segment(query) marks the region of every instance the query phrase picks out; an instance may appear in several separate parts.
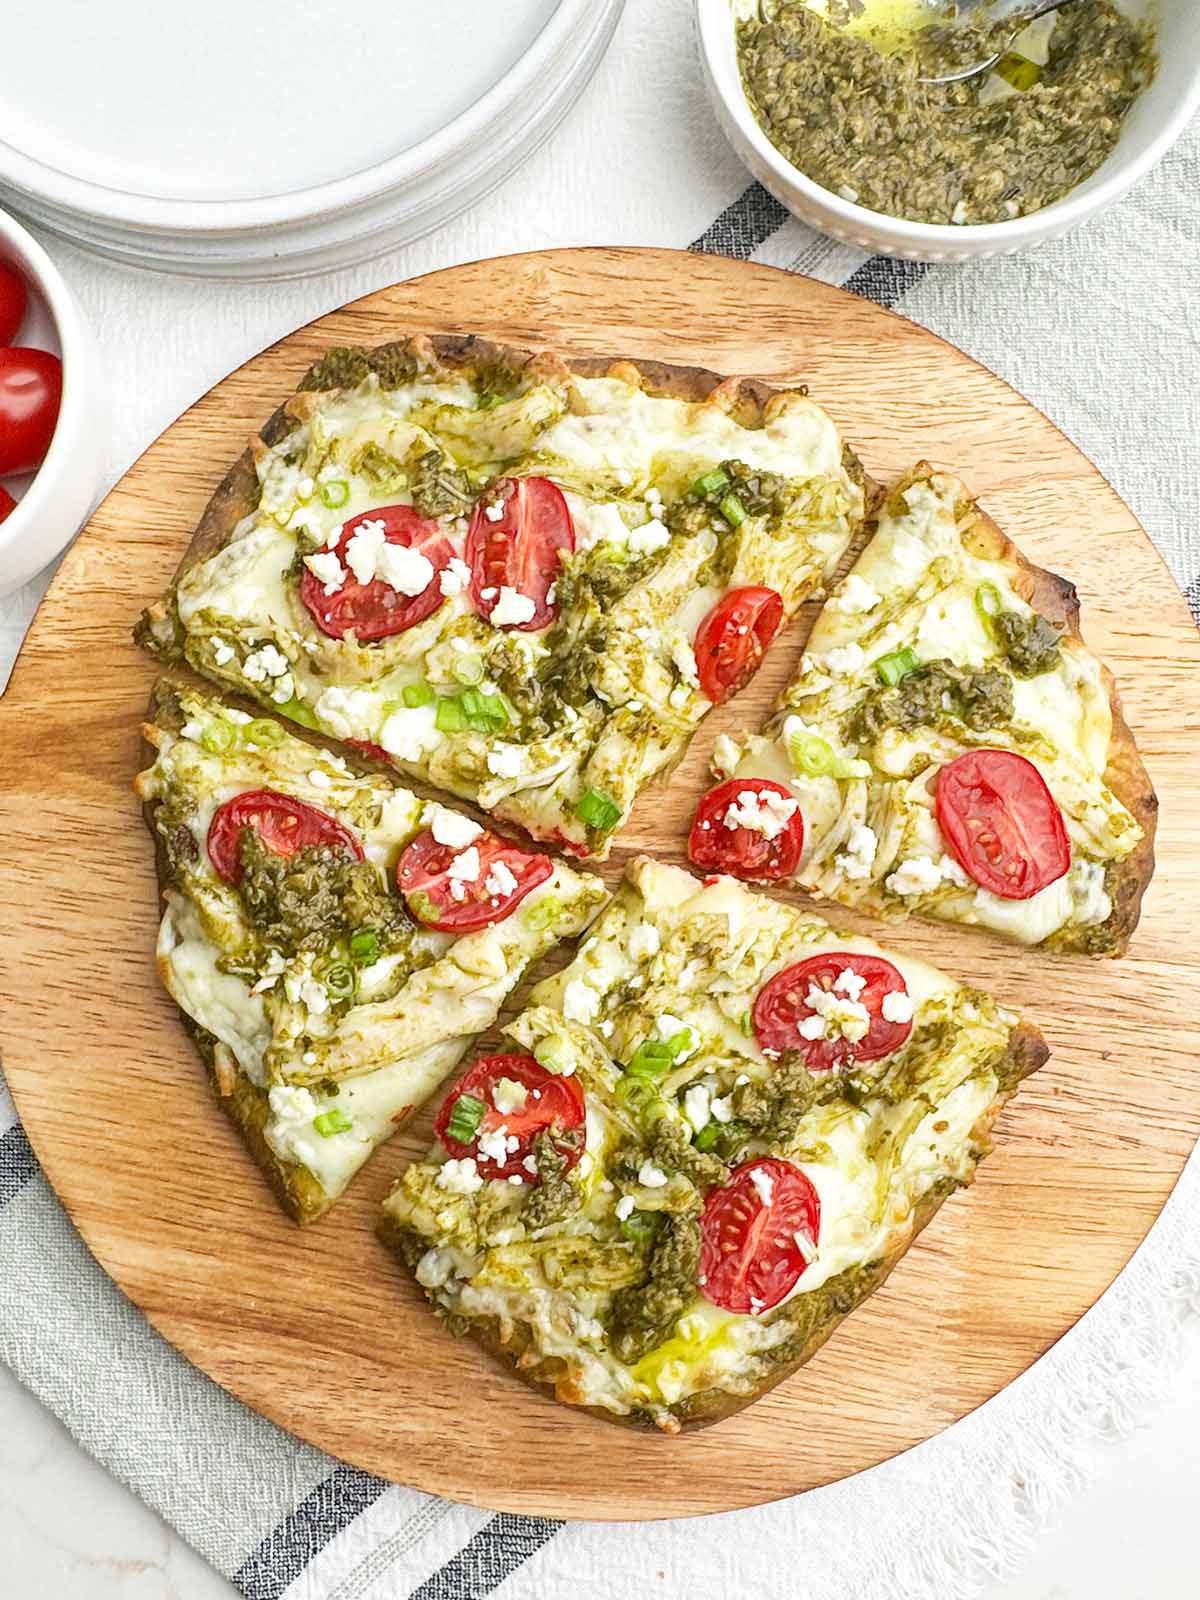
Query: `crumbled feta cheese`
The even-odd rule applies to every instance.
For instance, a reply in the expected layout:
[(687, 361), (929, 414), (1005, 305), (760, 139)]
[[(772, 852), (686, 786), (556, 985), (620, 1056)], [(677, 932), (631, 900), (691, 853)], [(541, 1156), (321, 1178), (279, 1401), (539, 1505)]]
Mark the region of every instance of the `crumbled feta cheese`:
[(876, 856), (878, 845), (877, 836), (872, 828), (861, 822), (852, 827), (847, 843), (847, 849), (835, 858), (834, 866), (849, 880), (862, 880), (868, 878)]
[(534, 617), (537, 607), (532, 599), (511, 586), (503, 585), (499, 591), (499, 595), (489, 615), (489, 619), (493, 626), (499, 627), (520, 625), (529, 622)]
[(234, 658), (235, 652), (232, 646), (225, 640), (221, 638), (214, 638), (213, 642), (214, 652), (214, 661), (217, 666), (225, 665)]
[(661, 944), (660, 934), (655, 926), (649, 923), (639, 923), (633, 930), (629, 938), (628, 947), (631, 958), (639, 961), (653, 956), (659, 951)]
[(503, 1166), (510, 1152), (509, 1147), (509, 1139), (506, 1125), (502, 1123), (493, 1129), (479, 1132), (476, 1142), (479, 1153), (482, 1157)]
[(181, 736), (194, 741), (199, 739), (203, 731), (201, 724), (193, 719), (184, 722), (180, 730)]
[(442, 737), (436, 727), (436, 710), (433, 705), (411, 708), (403, 707), (396, 710), (388, 717), (380, 731), (378, 741), (386, 752), (401, 759), (416, 762), (420, 760), (424, 752), (436, 746)]
[(811, 983), (804, 1000), (812, 1014), (801, 1021), (798, 1030), (803, 1038), (812, 1040), (844, 1038), (852, 1042), (860, 1041), (869, 1030), (871, 1019), (866, 1007), (857, 1000), (840, 996)]
[(435, 1183), (441, 1188), (455, 1194), (468, 1195), (475, 1193), (482, 1187), (483, 1180), (477, 1171), (476, 1159), (469, 1157), (460, 1159), (452, 1158), (443, 1163), (436, 1176)]
[(378, 553), (375, 573), (397, 592), (410, 597), (422, 594), (432, 582), (434, 577), (434, 568), (428, 557), (416, 549), (395, 543), (385, 543)]
[(491, 897), (503, 897), (511, 894), (518, 888), (518, 880), (503, 861), (496, 861), (490, 870), (485, 880), (485, 893)]
[(328, 773), (319, 768), (309, 770), (308, 779), (311, 785), (319, 789), (329, 789), (332, 781)]
[(914, 1014), (914, 1006), (911, 996), (905, 991), (893, 991), (884, 995), (881, 1004), (881, 1014), (886, 1021), (898, 1024), (910, 1022)]
[(766, 840), (772, 840), (782, 833), (798, 809), (798, 802), (770, 791), (759, 791), (747, 788), (738, 792), (734, 801), (724, 813), (723, 820), (726, 827), (732, 829), (741, 827), (760, 833)]
[(721, 733), (717, 738), (714, 744), (711, 762), (712, 770), (717, 777), (731, 776), (741, 760), (741, 750), (737, 743), (727, 734)]
[(483, 828), (471, 819), (436, 802), (431, 801), (426, 804), (422, 817), (423, 822), (430, 827), (435, 841), (451, 849), (460, 850), (471, 844), (483, 834)]
[(770, 1207), (773, 1199), (774, 1180), (771, 1174), (761, 1168), (757, 1167), (751, 1169), (750, 1177), (753, 1185), (763, 1206)]
[(880, 604), (881, 597), (873, 587), (858, 574), (852, 572), (844, 580), (828, 603), (829, 610), (849, 614), (860, 614), (869, 612)]
[(848, 676), (857, 673), (863, 666), (865, 659), (864, 651), (858, 643), (853, 641), (841, 646), (835, 647), (817, 658), (823, 669), (834, 676)]
[(641, 1166), (638, 1175), (638, 1181), (643, 1187), (652, 1188), (658, 1188), (665, 1187), (669, 1181), (667, 1174), (647, 1159)]
[(618, 1220), (623, 1221), (628, 1219), (635, 1209), (635, 1202), (633, 1197), (629, 1195), (624, 1195), (616, 1202), (615, 1213)]
[(478, 848), (473, 845), (465, 849), (451, 861), (447, 870), (448, 877), (451, 881), (465, 884), (478, 882), (481, 870), (481, 864)]
[(711, 1120), (711, 1100), (709, 1088), (702, 1084), (693, 1084), (687, 1090), (684, 1097), (684, 1114), (696, 1133), (700, 1132)]
[(323, 584), (325, 596), (330, 596), (337, 592), (345, 582), (346, 572), (336, 553), (331, 551), (314, 554), (304, 557), (304, 563), (308, 570)]
[(359, 583), (365, 585), (371, 583), (375, 579), (380, 553), (387, 543), (385, 522), (381, 519), (362, 518), (356, 525), (353, 532), (344, 545), (343, 554), (346, 563)]
[(691, 644), (682, 633), (677, 632), (670, 638), (670, 651), (672, 660), (686, 683), (693, 688), (700, 688), (696, 658)]
[(528, 1097), (528, 1089), (523, 1083), (511, 1078), (501, 1076), (492, 1089), (492, 1103), (496, 1111), (505, 1116), (524, 1107)]
[(507, 778), (514, 778), (521, 774), (523, 763), (523, 754), (521, 746), (500, 744), (488, 752), (486, 759), (488, 770), (496, 776)]
[(439, 574), (439, 586), (444, 597), (452, 597), (463, 593), (469, 585), (471, 572), (466, 563), (457, 557), (452, 557)]
[(961, 887), (968, 887), (969, 881), (959, 865), (948, 856), (944, 855), (936, 863), (928, 856), (919, 856), (906, 859), (886, 880), (886, 887), (897, 895), (908, 896), (935, 892), (946, 881)]
[(223, 714), (227, 720), (237, 725), (242, 726), (248, 725), (253, 719), (250, 715), (236, 708), (230, 707), (225, 709)]
[(630, 533), (627, 541), (629, 549), (640, 555), (654, 553), (669, 544), (671, 536), (666, 526), (657, 518), (653, 518)]
[(858, 1001), (866, 984), (867, 980), (848, 966), (839, 973), (833, 985), (834, 992), (846, 995), (850, 1000)]
[(496, 522), (502, 520), (504, 513), (504, 506), (502, 500), (494, 500), (485, 505), (484, 510), (484, 515), (489, 522)]
[(596, 1015), (600, 1004), (600, 995), (580, 977), (570, 979), (565, 987), (562, 1000), (562, 1011), (565, 1019), (586, 1025), (590, 1023)]
[(247, 656), (243, 666), (243, 671), (246, 678), (255, 683), (264, 683), (268, 678), (278, 679), (289, 673), (290, 665), (288, 659), (273, 644), (267, 643)]
[[(414, 1275), (419, 1283), (424, 1287), (432, 1289), (443, 1287), (453, 1275), (454, 1256), (449, 1249), (431, 1248), (426, 1250), (418, 1260)], [(439, 1172), (439, 1183), (442, 1176)]]
[(373, 730), (377, 704), (374, 696), (369, 690), (362, 688), (348, 690), (338, 687), (331, 687), (324, 690), (315, 703), (314, 708), (316, 715), (335, 737), (345, 739), (370, 737)]
[(733, 1110), (729, 1097), (722, 1097), (712, 1096), (710, 1103), (710, 1108), (712, 1119), (721, 1124), (727, 1124), (733, 1120)]

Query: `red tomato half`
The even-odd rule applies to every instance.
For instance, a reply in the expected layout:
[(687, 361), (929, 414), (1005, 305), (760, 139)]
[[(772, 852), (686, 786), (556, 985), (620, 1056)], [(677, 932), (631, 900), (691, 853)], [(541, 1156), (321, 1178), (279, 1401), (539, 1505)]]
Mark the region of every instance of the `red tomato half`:
[[(548, 626), (557, 616), (557, 607), (548, 594), (559, 574), (561, 553), (575, 550), (574, 528), (568, 505), (559, 487), (544, 477), (498, 479), (492, 483), (475, 508), (466, 539), (465, 558), (472, 571), (469, 594), (477, 612), (489, 620), (502, 586), (510, 586), (535, 604), (531, 619), (511, 626), (520, 631), (534, 631)], [(499, 503), (503, 514), (494, 521), (487, 514)]]
[(694, 648), (701, 691), (715, 704), (721, 704), (749, 681), (756, 671), (783, 621), (783, 602), (778, 592), (766, 587), (749, 586), (732, 590), (722, 598), (702, 622), (695, 638)]
[(734, 779), (725, 781), (708, 792), (700, 801), (689, 838), (688, 853), (692, 863), (706, 871), (724, 872), (750, 882), (774, 882), (791, 876), (798, 866), (805, 837), (803, 819), (798, 805), (779, 833), (772, 838), (757, 830), (730, 824), (724, 819), (740, 795), (748, 791), (758, 795), (772, 795), (794, 802), (794, 798), (782, 784), (767, 779)]
[(421, 518), (410, 505), (395, 505), (373, 508), (346, 522), (328, 548), (345, 561), (345, 545), (364, 523), (383, 522), (387, 543), (416, 549), (432, 563), (433, 577), (418, 595), (408, 596), (397, 591), (380, 576), (362, 585), (347, 568), (343, 584), (333, 595), (325, 594), (325, 585), (305, 567), (300, 580), (300, 595), (321, 632), (340, 640), (352, 631), (360, 643), (374, 642), (409, 629), (429, 617), (444, 601), (438, 576), (454, 554), (453, 548), (435, 520)]
[(62, 367), (59, 358), (42, 349), (18, 348), (0, 348), (0, 475), (32, 471), (40, 464), (51, 443), (59, 411), (62, 387)]
[[(536, 1135), (550, 1128), (555, 1145), (571, 1170), (581, 1157), (586, 1143), (584, 1094), (576, 1078), (553, 1074), (532, 1056), (512, 1054), (478, 1059), (443, 1102), (434, 1130), (450, 1154), (457, 1158), (474, 1157), (479, 1174), (487, 1179), (519, 1176), (527, 1184), (536, 1185), (540, 1178), (525, 1167), (524, 1161), (532, 1155)], [(486, 1109), (470, 1141), (450, 1137), (448, 1130), (458, 1100), (465, 1095), (483, 1102)], [(514, 1111), (500, 1112), (492, 1102), (495, 1089), (502, 1077), (523, 1085), (527, 1092), (524, 1104)], [(503, 1125), (506, 1143), (516, 1140), (501, 1160), (480, 1154), (479, 1137), (494, 1134)]]
[(25, 281), (21, 274), (12, 266), (0, 264), (0, 346), (8, 346), (15, 337), (24, 319), (28, 297)]
[(1070, 848), (1062, 814), (1039, 771), (1027, 758), (1008, 750), (980, 749), (961, 755), (939, 771), (936, 787), (936, 808), (939, 824), (958, 863), (978, 885), (1002, 898), (1026, 900), (1062, 877), (1070, 867)]
[(207, 837), (209, 856), (218, 875), (227, 882), (237, 884), (244, 874), (238, 845), (242, 829), (252, 826), (268, 849), (288, 859), (304, 847), (324, 845), (341, 848), (358, 860), (363, 860), (363, 851), (356, 837), (342, 823), (304, 802), (271, 790), (256, 790), (243, 793), (224, 803), (214, 814)]
[(799, 1168), (779, 1158), (769, 1157), (746, 1162), (733, 1171), (728, 1182), (707, 1194), (701, 1221), (700, 1285), (705, 1298), (722, 1309), (741, 1314), (768, 1311), (789, 1295), (809, 1263), (796, 1235), (806, 1236), (815, 1248), (820, 1229), (820, 1200), (814, 1185)]
[[(424, 925), (439, 931), (461, 933), (480, 929), (504, 920), (534, 888), (550, 877), (554, 867), (546, 855), (526, 852), (496, 835), (486, 832), (461, 849), (440, 844), (428, 830), (414, 838), (404, 851), (397, 866), (397, 883), (413, 916)], [(477, 852), (479, 870), (471, 880), (451, 876), (451, 865), (471, 851)]]
[(16, 507), (18, 502), (0, 485), (0, 523), (3, 523)]
[[(760, 1048), (773, 1055), (799, 1050), (811, 1071), (824, 1071), (849, 1061), (878, 1059), (900, 1048), (912, 1031), (912, 1019), (892, 1023), (881, 1013), (885, 995), (908, 993), (900, 972), (886, 959), (869, 954), (835, 951), (817, 955), (783, 969), (758, 992), (752, 1012), (752, 1026)], [(869, 1012), (869, 1029), (857, 1042), (845, 1037), (808, 1039), (800, 1033), (800, 1023), (818, 1012), (806, 999), (813, 988), (834, 993), (839, 976), (848, 969), (866, 982), (855, 998)]]

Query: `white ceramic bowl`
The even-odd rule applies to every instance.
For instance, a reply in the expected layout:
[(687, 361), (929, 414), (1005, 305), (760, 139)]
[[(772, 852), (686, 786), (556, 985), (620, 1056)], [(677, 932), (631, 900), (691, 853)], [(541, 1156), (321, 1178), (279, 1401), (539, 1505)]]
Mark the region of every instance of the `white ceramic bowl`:
[(48, 565), (70, 542), (92, 507), (102, 478), (101, 432), (96, 389), (96, 364), (91, 336), (57, 268), (37, 241), (6, 213), (0, 211), (0, 261), (14, 265), (24, 277), (30, 290), (29, 312), (14, 341), (21, 346), (37, 346), (60, 354), (63, 364), (63, 390), (58, 420), (49, 450), (37, 472), (28, 479), (11, 480), (19, 500), (16, 508), (0, 526), (0, 595), (11, 593)]
[(1114, 203), (1164, 156), (1200, 107), (1200, 5), (1194, 0), (1132, 0), (1121, 7), (1135, 15), (1151, 15), (1157, 23), (1160, 66), (1155, 81), (1132, 107), (1115, 151), (1095, 174), (1057, 203), (1024, 217), (993, 224), (955, 226), (918, 223), (884, 215), (849, 202), (815, 183), (782, 156), (756, 122), (743, 91), (736, 58), (735, 12), (746, 13), (746, 0), (695, 0), (701, 54), (711, 97), (723, 130), (754, 176), (796, 216), (830, 236), (869, 251), (910, 260), (949, 262), (1008, 254), (1063, 234)]

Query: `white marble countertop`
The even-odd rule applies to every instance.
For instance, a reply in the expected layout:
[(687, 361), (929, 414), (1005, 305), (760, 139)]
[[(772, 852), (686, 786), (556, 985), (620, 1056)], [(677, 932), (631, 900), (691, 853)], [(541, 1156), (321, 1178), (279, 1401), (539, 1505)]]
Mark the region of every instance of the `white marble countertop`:
[[(237, 1592), (201, 1560), (154, 1513), (79, 1449), (59, 1423), (0, 1367), (0, 1594), (18, 1600), (233, 1600)], [(1012, 1577), (986, 1587), (980, 1600), (1192, 1600), (1200, 1591), (1200, 1547), (1190, 1533), (1200, 1472), (1200, 1323), (1191, 1322), (1172, 1393), (1130, 1438), (1092, 1443), (1083, 1454), (1090, 1482), (1075, 1498), (1057, 1509), (1036, 1539), (1034, 1549)], [(930, 1596), (930, 1600), (959, 1600), (956, 1596)]]

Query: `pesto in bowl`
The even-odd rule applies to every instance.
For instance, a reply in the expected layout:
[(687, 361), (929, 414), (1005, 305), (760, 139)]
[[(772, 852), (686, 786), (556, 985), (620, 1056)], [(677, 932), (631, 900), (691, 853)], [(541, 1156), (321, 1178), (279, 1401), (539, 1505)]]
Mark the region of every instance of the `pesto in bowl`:
[(983, 58), (1012, 39), (1013, 26), (931, 25), (915, 30), (899, 48), (885, 52), (864, 32), (846, 32), (810, 9), (804, 0), (762, 0), (757, 12), (737, 26), (737, 54), (743, 85), (754, 117), (777, 150), (808, 177), (842, 198), (887, 215), (936, 224), (998, 223), (1035, 212), (1057, 201), (1096, 171), (1115, 147), (1126, 112), (1153, 78), (1157, 63), (1150, 29), (1125, 17), (1110, 0), (1082, 0), (1025, 31), (993, 72), (959, 84), (927, 85), (917, 80)]

